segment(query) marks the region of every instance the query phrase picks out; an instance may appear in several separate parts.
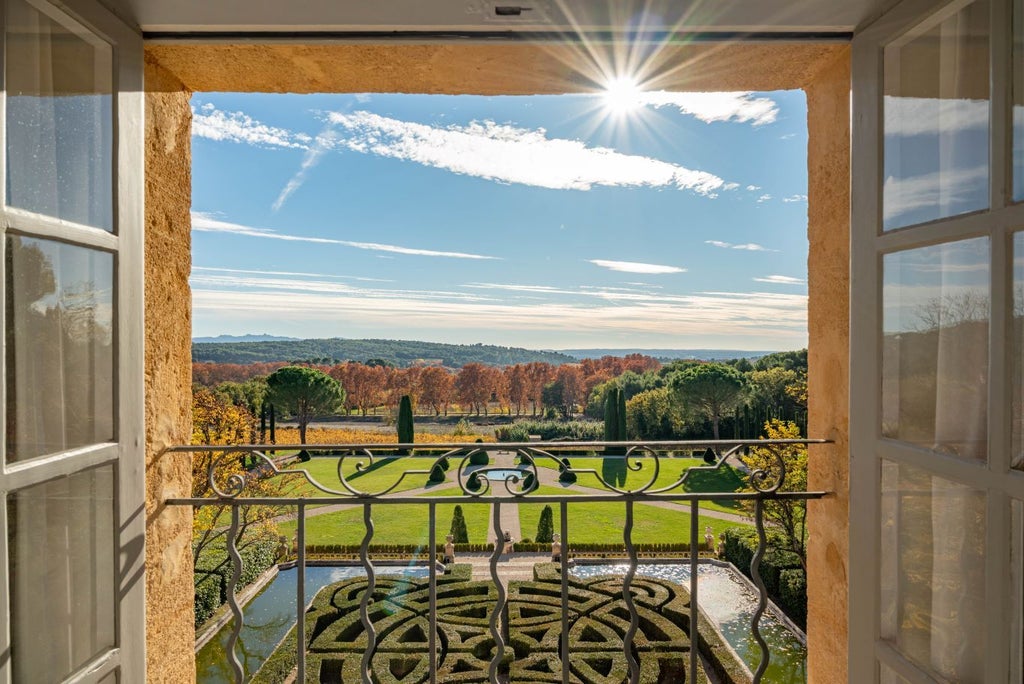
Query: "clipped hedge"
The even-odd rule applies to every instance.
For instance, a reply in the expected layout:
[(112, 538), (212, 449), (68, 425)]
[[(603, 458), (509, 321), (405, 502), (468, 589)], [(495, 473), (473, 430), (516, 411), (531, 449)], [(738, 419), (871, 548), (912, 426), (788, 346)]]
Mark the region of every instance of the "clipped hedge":
[(469, 459), (470, 465), (484, 466), (488, 465), (490, 460), (487, 451), (477, 451), (472, 454)]
[[(429, 555), (429, 547), (425, 545), (403, 544), (371, 544), (368, 551), (371, 558), (378, 556), (390, 556), (403, 557)], [(359, 557), (361, 545), (355, 544), (308, 544), (306, 548), (307, 556), (336, 557)], [(570, 550), (571, 555), (606, 554), (620, 556), (626, 556), (624, 542), (601, 543), (571, 543)], [(638, 554), (684, 554), (689, 553), (690, 548), (688, 543), (635, 543), (635, 548)], [(488, 553), (493, 551), (493, 543), (456, 543), (455, 547), (456, 553)], [(550, 551), (551, 547), (550, 543), (531, 542), (516, 541), (515, 548), (518, 552), (546, 553)], [(435, 549), (435, 554), (442, 554), (445, 546), (439, 542)]]
[[(504, 615), (507, 645), (498, 672), (517, 682), (561, 682), (561, 589), (557, 565), (541, 564), (534, 567), (534, 581), (510, 581)], [(428, 579), (379, 576), (367, 610), (378, 638), (370, 660), (370, 677), (375, 683), (388, 684), (426, 680), (430, 601)], [(586, 579), (569, 578), (570, 649), (568, 656), (573, 682), (623, 682), (629, 677), (622, 640), (631, 619), (622, 599), (621, 576)], [(498, 590), (489, 582), (469, 581), (469, 566), (463, 566), (465, 578), (438, 577), (437, 604), (438, 637), (445, 654), (439, 666), (438, 681), (484, 684), (496, 646), (488, 628)], [(366, 578), (351, 578), (321, 589), (305, 616), (307, 664), (306, 683), (359, 681), (367, 638), (358, 610), (367, 588)], [(632, 586), (640, 626), (632, 644), (642, 684), (663, 684), (684, 681), (691, 640), (686, 587), (664, 580), (637, 577)], [(701, 656), (697, 684), (707, 684), (709, 667), (716, 682), (745, 684), (751, 681), (728, 648), (724, 648), (713, 627), (701, 619), (697, 641)], [(296, 632), (293, 628), (251, 681), (258, 684), (283, 681), (294, 669)]]
[[(806, 629), (806, 577), (799, 558), (795, 553), (778, 547), (782, 539), (776, 534), (768, 534), (768, 545), (759, 566), (759, 572), (771, 599), (802, 629)], [(750, 567), (758, 542), (756, 530), (737, 528), (732, 528), (725, 531), (725, 558), (752, 580)]]
[[(200, 555), (195, 567), (196, 578), (194, 604), (195, 614), (195, 624), (197, 628), (211, 616), (227, 599), (233, 564), (228, 555), (226, 548), (221, 545), (205, 549)], [(236, 592), (250, 584), (276, 563), (277, 557), (278, 541), (268, 538), (255, 541), (243, 548), (240, 552), (242, 560), (242, 570), (238, 584), (235, 588)]]
[(543, 441), (601, 441), (604, 437), (604, 424), (596, 421), (544, 421), (524, 420), (497, 429), (495, 433), (499, 442), (529, 442), (531, 435), (539, 435)]

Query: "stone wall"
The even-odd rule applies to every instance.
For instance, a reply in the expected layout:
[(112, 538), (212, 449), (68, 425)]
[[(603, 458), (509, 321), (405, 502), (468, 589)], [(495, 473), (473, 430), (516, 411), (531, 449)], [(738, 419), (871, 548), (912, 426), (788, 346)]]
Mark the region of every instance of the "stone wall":
[(808, 681), (812, 684), (847, 682), (849, 494), (849, 369), (850, 211), (850, 59), (847, 51), (821, 70), (806, 90), (808, 105), (809, 250), (808, 261), (809, 398), (808, 435), (834, 440), (834, 444), (810, 447), (808, 489), (832, 492), (830, 496), (808, 504)]
[(147, 681), (179, 684), (194, 680), (193, 586), (191, 550), (192, 513), (190, 507), (169, 507), (161, 503), (170, 497), (191, 495), (191, 467), (189, 454), (162, 454), (164, 447), (191, 442), (191, 297), (188, 282), (191, 265), (190, 239), (191, 165), (189, 94), (181, 82), (147, 56), (145, 67), (146, 158), (145, 163), (145, 320), (146, 516)]

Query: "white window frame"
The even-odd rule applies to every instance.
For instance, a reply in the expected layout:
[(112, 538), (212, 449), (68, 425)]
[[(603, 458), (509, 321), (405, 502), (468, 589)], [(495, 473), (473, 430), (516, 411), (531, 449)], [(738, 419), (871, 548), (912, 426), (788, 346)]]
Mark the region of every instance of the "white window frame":
[[(143, 49), (141, 34), (121, 21), (95, 0), (62, 0), (58, 6), (45, 0), (27, 0), (31, 4), (68, 16), (111, 45), (113, 61), (113, 233), (6, 206), (6, 151), (5, 84), (0, 99), (0, 198), (0, 250), (5, 250), (7, 232), (61, 241), (113, 253), (115, 260), (115, 404), (116, 442), (94, 445), (11, 463), (0, 457), (0, 638), (9, 655), (0, 661), (0, 684), (12, 683), (12, 664), (9, 656), (11, 604), (8, 563), (7, 500), (12, 491), (104, 464), (115, 466), (115, 568), (119, 569), (113, 588), (115, 600), (115, 644), (63, 680), (73, 684), (98, 682), (115, 671), (121, 684), (145, 681), (145, 542), (144, 321), (144, 211), (144, 116)], [(0, 86), (5, 76), (5, 10), (0, 3)], [(0, 377), (0, 410), (6, 411), (6, 382)], [(0, 257), (0, 296), (4, 287), (4, 259)], [(0, 360), (4, 359), (5, 336), (0, 336)], [(5, 314), (0, 306), (0, 323)]]
[[(1011, 570), (1012, 500), (1024, 501), (1024, 473), (1011, 470), (1011, 379), (1013, 339), (1013, 234), (1024, 229), (1024, 204), (1013, 204), (1010, 172), (1012, 161), (1011, 109), (1011, 0), (990, 0), (990, 141), (990, 208), (981, 211), (882, 232), (883, 143), (883, 49), (930, 18), (969, 4), (965, 1), (905, 0), (854, 36), (852, 53), (853, 105), (852, 137), (851, 298), (850, 533), (849, 586), (849, 683), (878, 683), (881, 663), (912, 684), (938, 684), (935, 679), (909, 661), (880, 637), (881, 538), (880, 529), (880, 460), (910, 465), (931, 474), (983, 491), (987, 498), (985, 552), (985, 682), (1005, 684), (1021, 676), (1010, 668), (1019, 665), (1019, 609), (1020, 586), (1016, 588)], [(973, 462), (881, 436), (882, 304), (883, 259), (886, 254), (975, 237), (989, 238), (991, 309), (989, 343), (988, 462)]]

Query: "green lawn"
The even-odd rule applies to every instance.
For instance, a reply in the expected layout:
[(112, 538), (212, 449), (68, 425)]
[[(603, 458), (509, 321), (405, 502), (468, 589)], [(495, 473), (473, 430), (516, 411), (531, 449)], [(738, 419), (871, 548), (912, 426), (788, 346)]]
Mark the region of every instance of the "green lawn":
[[(571, 466), (578, 474), (577, 484), (581, 486), (604, 489), (597, 477), (589, 473), (578, 473), (582, 469), (594, 469), (606, 482), (621, 489), (635, 489), (643, 486), (651, 480), (654, 470), (654, 459), (650, 457), (630, 458), (631, 465), (639, 460), (642, 469), (635, 471), (627, 468), (623, 459), (606, 459), (595, 457), (569, 457)], [(690, 474), (682, 490), (688, 492), (739, 492), (746, 488), (744, 479), (732, 466), (724, 465), (720, 468), (712, 471), (697, 471)], [(653, 489), (669, 486), (677, 481), (686, 468), (705, 465), (701, 459), (689, 458), (662, 458)], [(701, 508), (742, 515), (745, 511), (741, 502), (727, 500), (716, 502), (701, 502)], [(536, 463), (539, 467), (556, 468), (555, 464), (549, 459), (537, 459)]]
[[(346, 458), (343, 464), (343, 472), (349, 485), (361, 491), (370, 492), (383, 491), (399, 480), (404, 472), (411, 470), (420, 470), (429, 471), (433, 463), (433, 458), (415, 457), (401, 457), (377, 458), (361, 473), (357, 471), (356, 464), (360, 462), (369, 463), (369, 459), (365, 456), (359, 457), (354, 456)], [(288, 469), (302, 469), (323, 486), (341, 491), (345, 491), (339, 480), (337, 469), (338, 457), (316, 457), (307, 462), (291, 464)], [(286, 480), (290, 496), (302, 495), (315, 496), (322, 493), (298, 475), (281, 476)], [(400, 492), (425, 486), (429, 477), (424, 474), (406, 476), (391, 492)]]
[[(621, 541), (625, 519), (625, 503), (569, 503), (569, 543), (617, 543)], [(634, 512), (633, 541), (639, 543), (676, 543), (689, 541), (690, 514), (645, 504), (635, 504)], [(543, 504), (519, 504), (519, 512), (522, 537), (533, 539), (536, 535), (539, 518), (543, 508)], [(716, 537), (725, 530), (742, 524), (702, 516), (699, 523), (701, 542), (706, 526), (710, 525)], [(535, 494), (548, 495), (563, 493), (561, 489), (542, 485)], [(557, 533), (560, 529), (560, 506), (552, 505), (554, 516), (554, 528)]]
[[(372, 543), (385, 544), (411, 544), (426, 545), (429, 539), (428, 518), (428, 509), (426, 505), (400, 504), (376, 504), (371, 508), (375, 531)], [(308, 516), (306, 522), (306, 544), (361, 544), (365, 532), (362, 506), (352, 509), (321, 515)], [(487, 504), (464, 503), (463, 510), (471, 543), (485, 543), (490, 522), (488, 515), (490, 508)], [(450, 527), (455, 504), (437, 504), (437, 542), (442, 545)], [(277, 525), (281, 534), (293, 539), (297, 523), (291, 521)], [(460, 497), (463, 493), (457, 487), (429, 495), (441, 497)]]

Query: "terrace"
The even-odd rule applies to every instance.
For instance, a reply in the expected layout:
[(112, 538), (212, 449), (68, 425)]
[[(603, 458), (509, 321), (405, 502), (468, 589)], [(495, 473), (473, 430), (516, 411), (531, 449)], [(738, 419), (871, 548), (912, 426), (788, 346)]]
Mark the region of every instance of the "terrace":
[[(601, 657), (618, 663), (620, 677), (633, 684), (664, 679), (673, 660), (687, 663), (672, 676), (690, 681), (762, 681), (772, 656), (759, 624), (770, 599), (759, 567), (768, 546), (764, 502), (820, 499), (826, 492), (791, 491), (786, 487), (787, 464), (794, 448), (825, 443), (821, 440), (760, 440), (744, 442), (537, 442), (492, 444), (419, 444), (419, 454), (402, 458), (414, 464), (369, 488), (358, 478), (385, 457), (417, 445), (363, 445), (181, 446), (168, 452), (203, 454), (210, 496), (169, 499), (168, 505), (228, 507), (231, 515), (224, 543), (233, 562), (227, 597), (233, 616), (227, 654), (236, 683), (263, 676), (281, 663), (248, 672), (235, 649), (245, 621), (236, 588), (246, 569), (238, 548), (241, 516), (247, 507), (266, 506), (295, 510), (295, 626), (281, 642), (295, 653), (272, 657), (294, 668), (295, 681), (331, 681), (337, 668), (362, 681), (449, 681), (457, 672), (474, 671), (480, 681), (534, 681), (528, 666), (544, 648), (524, 641), (514, 620), (510, 637), (509, 590), (517, 597), (524, 589), (510, 579), (506, 566), (514, 555), (513, 544), (492, 543), (487, 567), (493, 591), (484, 588), (473, 593), (478, 622), (486, 616), (491, 641), (474, 648), (470, 664), (457, 644), (464, 639), (449, 604), (438, 604), (439, 582), (451, 593), (446, 575), (458, 566), (438, 562), (453, 551), (441, 543), (446, 524), (439, 521), (438, 506), (451, 504), (453, 497), (403, 491), (403, 487), (425, 485), (435, 467), (446, 469), (459, 503), (472, 507), (488, 506), (494, 540), (506, 540), (510, 517), (521, 504), (557, 506), (561, 544), (550, 583), (557, 587), (559, 602), (551, 604), (546, 640), (558, 646), (553, 656), (558, 663), (544, 665), (552, 681), (597, 681), (588, 657), (567, 656), (578, 651), (588, 612), (576, 604), (581, 587), (569, 577), (575, 561), (573, 519), (585, 523), (582, 505), (611, 506), (623, 518), (622, 546), (628, 566), (624, 578), (609, 596), (621, 594), (625, 615), (604, 625), (621, 645)], [(752, 673), (723, 654), (722, 636), (701, 612), (698, 576), (700, 557), (712, 555), (718, 538), (704, 542), (702, 506), (738, 502), (749, 504), (758, 542), (749, 570), (757, 592), (757, 607), (748, 626), (761, 651)], [(354, 594), (362, 630), (345, 630), (354, 654), (347, 660), (340, 653), (325, 657), (320, 622), (307, 620), (307, 521), (312, 508), (348, 504), (361, 513), (363, 530), (358, 559), (368, 578)], [(641, 612), (650, 587), (633, 588), (640, 556), (633, 536), (636, 510), (665, 504), (685, 507), (689, 512), (689, 531), (679, 530), (670, 541), (686, 548), (689, 571), (684, 624), (675, 625), (680, 634), (653, 652), (647, 645), (653, 637), (641, 628)], [(421, 602), (425, 606), (425, 654), (395, 651), (394, 634), (407, 628), (375, 610), (377, 577), (390, 571), (374, 565), (371, 552), (375, 539), (374, 514), (386, 515), (390, 506), (402, 507), (406, 527), (425, 520), (427, 534), (413, 560), (429, 568)], [(753, 449), (766, 455), (766, 467), (749, 472), (749, 491), (687, 492), (691, 477), (730, 468), (726, 463)], [(326, 459), (338, 477), (315, 477), (297, 462), (283, 466), (271, 455), (305, 448), (314, 459)], [(258, 486), (269, 479), (289, 477), (310, 488), (299, 496), (265, 496)], [(565, 492), (543, 487), (545, 467), (557, 471), (562, 482), (587, 478), (592, 486)], [(605, 480), (605, 473), (621, 470), (642, 475), (631, 483)], [(256, 457), (259, 465), (240, 477), (233, 464)], [(684, 465), (665, 478), (661, 472), (682, 459)], [(703, 454), (697, 465), (676, 455)], [(545, 575), (538, 563), (524, 580)], [(521, 465), (511, 470), (507, 462), (513, 455)], [(390, 598), (401, 612), (405, 599)], [(523, 605), (513, 602), (513, 614), (520, 615)], [(600, 460), (607, 469), (587, 467)], [(314, 654), (312, 667), (307, 669), (308, 653)], [(700, 638), (690, 628), (700, 624)], [(671, 627), (650, 627), (660, 633)]]

